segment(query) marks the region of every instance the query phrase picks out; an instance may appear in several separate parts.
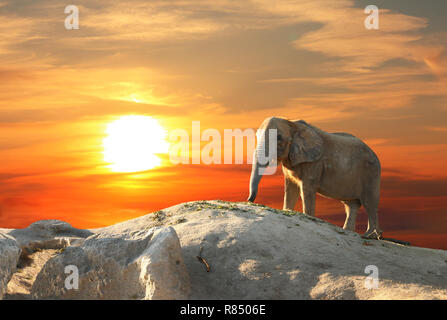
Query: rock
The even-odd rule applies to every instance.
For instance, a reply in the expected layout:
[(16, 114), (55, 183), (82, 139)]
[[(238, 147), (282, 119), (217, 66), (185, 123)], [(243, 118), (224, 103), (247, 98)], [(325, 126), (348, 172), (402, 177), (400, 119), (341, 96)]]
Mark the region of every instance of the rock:
[[(254, 204), (217, 201), (198, 201), (178, 205), (106, 228), (124, 229), (128, 232), (155, 225), (172, 225), (180, 238), (183, 254), (191, 279), (191, 299), (447, 299), (447, 251), (405, 246), (385, 241), (362, 239), (359, 234), (344, 230), (320, 219), (307, 216), (295, 211), (284, 211)], [(378, 266), (379, 288), (369, 290), (365, 285), (370, 273), (365, 273), (365, 268), (370, 265)], [(197, 258), (202, 247), (201, 255), (210, 266), (210, 272), (206, 272), (205, 267)]]
[(16, 269), (17, 264), (20, 256), (21, 250), (18, 245), (14, 238), (4, 233), (0, 233), (0, 299), (3, 299), (3, 296), (6, 292), (7, 285)]
[[(179, 240), (173, 227), (165, 228), (144, 228), (130, 232), (122, 229), (104, 229), (87, 238), (81, 245), (68, 247), (60, 254), (47, 262), (35, 281), (31, 292), (34, 299), (187, 299), (189, 291), (189, 277), (183, 259)], [(66, 289), (65, 284), (66, 278), (73, 272), (64, 273), (66, 266), (75, 266), (79, 271), (79, 289)]]
[[(364, 240), (359, 234), (344, 230), (320, 219), (307, 216), (295, 211), (283, 211), (255, 204), (218, 201), (198, 201), (181, 204), (131, 220), (107, 227), (82, 232), (70, 229), (69, 225), (57, 222), (46, 222), (21, 230), (12, 230), (5, 232), (16, 237), (19, 243), (30, 243), (34, 241), (48, 243), (61, 236), (75, 240), (64, 251), (49, 260), (38, 275), (32, 289), (33, 298), (80, 299), (337, 299), (447, 299), (447, 251), (413, 247), (380, 240)], [(63, 282), (70, 274), (64, 274), (64, 267), (71, 264), (79, 268), (79, 290), (66, 290)], [(378, 288), (368, 288), (370, 271), (378, 270)], [(1, 266), (8, 264), (3, 256), (0, 260)]]
[(28, 248), (32, 250), (37, 249), (60, 249), (77, 242), (82, 239), (92, 235), (92, 231), (73, 228), (69, 223), (57, 220), (41, 220), (32, 224), (28, 227), (24, 229), (15, 229), (9, 232), (10, 235), (17, 239), (20, 246)]
[[(14, 296), (27, 296), (22, 293), (27, 291), (25, 282), (31, 281), (34, 277), (34, 273), (37, 273), (41, 270), (27, 270), (30, 272), (24, 272), (24, 268), (31, 264), (34, 267), (40, 264), (33, 264), (33, 257), (35, 252), (46, 249), (62, 249), (70, 245), (74, 245), (82, 241), (87, 237), (93, 233), (91, 231), (73, 228), (70, 224), (65, 222), (56, 220), (43, 220), (33, 223), (29, 227), (22, 229), (0, 229), (0, 234), (7, 238), (9, 245), (14, 242), (13, 251), (13, 258), (4, 255), (0, 255), (0, 266), (12, 264), (14, 268), (10, 269), (6, 268), (0, 272), (1, 277), (4, 281), (5, 285), (0, 285), (5, 289), (1, 289), (0, 297), (7, 293), (4, 297), (9, 299)], [(15, 277), (20, 281), (13, 281), (12, 286), (6, 290), (8, 282), (12, 277), (12, 273), (17, 269), (21, 272), (20, 277)], [(12, 287), (18, 289), (17, 295), (13, 294), (8, 294)], [(18, 257), (14, 254), (18, 249)], [(3, 278), (3, 274), (9, 275)]]

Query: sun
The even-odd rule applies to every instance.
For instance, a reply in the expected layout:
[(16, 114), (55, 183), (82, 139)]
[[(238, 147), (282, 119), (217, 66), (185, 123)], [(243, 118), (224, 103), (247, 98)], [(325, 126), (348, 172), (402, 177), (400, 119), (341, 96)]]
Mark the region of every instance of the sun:
[(108, 163), (111, 170), (117, 172), (135, 172), (148, 170), (161, 165), (161, 160), (157, 155), (168, 151), (169, 144), (166, 140), (166, 130), (159, 124), (157, 120), (149, 116), (133, 115), (123, 116), (116, 120), (108, 124), (106, 129), (107, 137), (103, 139), (104, 155), (104, 161)]

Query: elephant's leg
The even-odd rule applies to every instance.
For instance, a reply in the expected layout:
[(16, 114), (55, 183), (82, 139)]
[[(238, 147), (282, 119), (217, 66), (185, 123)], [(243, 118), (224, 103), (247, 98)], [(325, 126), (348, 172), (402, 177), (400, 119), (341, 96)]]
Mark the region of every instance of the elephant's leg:
[(303, 212), (308, 215), (311, 216), (315, 216), (315, 203), (316, 191), (311, 188), (305, 186), (307, 185), (302, 185), (301, 188), (301, 195), (303, 206)]
[(353, 200), (349, 201), (341, 201), (344, 203), (345, 207), (346, 215), (346, 219), (343, 228), (344, 229), (352, 231), (355, 231), (357, 212), (361, 205), (360, 201), (358, 200)]
[(299, 197), (299, 188), (297, 184), (290, 179), (286, 177), (285, 178), (285, 182), (284, 189), (285, 187), (284, 194), (284, 202), (283, 209), (286, 210), (294, 210), (297, 201)]
[(378, 175), (373, 179), (372, 178), (369, 184), (367, 184), (361, 199), (361, 202), (365, 209), (368, 216), (368, 228), (363, 237), (368, 238), (377, 239), (382, 237), (382, 231), (379, 226), (378, 215), (378, 209), (380, 194), (380, 175)]
[(382, 231), (379, 226), (378, 217), (378, 206), (379, 200), (377, 196), (377, 199), (369, 199), (363, 203), (362, 203), (365, 208), (366, 211), (368, 216), (368, 226), (367, 230), (363, 236), (365, 238), (369, 238), (376, 239), (381, 238), (382, 234)]

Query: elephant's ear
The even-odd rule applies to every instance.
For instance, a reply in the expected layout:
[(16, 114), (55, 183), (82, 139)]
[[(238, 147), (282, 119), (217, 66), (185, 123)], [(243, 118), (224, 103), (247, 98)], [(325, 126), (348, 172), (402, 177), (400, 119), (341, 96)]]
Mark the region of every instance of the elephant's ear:
[(303, 121), (296, 122), (297, 130), (293, 137), (289, 151), (289, 158), (292, 165), (297, 165), (301, 163), (308, 162), (313, 162), (318, 160), (321, 158), (323, 151), (323, 140), (319, 135), (313, 128)]

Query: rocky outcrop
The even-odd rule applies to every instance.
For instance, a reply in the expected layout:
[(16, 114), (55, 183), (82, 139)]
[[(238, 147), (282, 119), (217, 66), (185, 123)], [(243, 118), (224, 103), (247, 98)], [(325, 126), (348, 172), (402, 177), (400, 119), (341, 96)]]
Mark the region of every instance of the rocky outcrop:
[[(217, 201), (199, 201), (176, 205), (158, 212), (112, 226), (106, 229), (138, 230), (157, 225), (172, 225), (180, 238), (183, 254), (191, 279), (191, 299), (447, 299), (447, 251), (406, 246), (386, 241), (362, 239), (359, 234), (348, 231), (317, 218), (310, 217), (295, 211), (284, 211), (254, 204)], [(378, 287), (370, 286), (371, 272), (375, 266), (378, 272)], [(206, 272), (206, 265), (196, 257), (201, 256), (211, 268)]]
[(7, 285), (16, 269), (17, 264), (20, 256), (21, 250), (14, 238), (4, 233), (0, 232), (0, 299), (2, 299), (6, 291)]
[[(36, 227), (31, 228), (33, 237), (25, 231), (13, 230), (8, 233), (14, 235), (19, 243), (51, 243), (52, 236), (71, 239), (69, 245), (46, 263), (38, 275), (32, 289), (33, 298), (80, 299), (337, 299), (447, 299), (447, 251), (413, 247), (380, 240), (365, 240), (358, 234), (340, 228), (317, 218), (310, 217), (295, 211), (283, 211), (255, 204), (218, 201), (197, 201), (177, 205), (160, 211), (104, 228), (90, 230), (82, 234), (62, 223), (56, 228), (48, 226), (57, 222), (45, 223), (44, 230), (54, 230), (47, 233)], [(64, 282), (70, 274), (65, 274), (65, 266), (75, 265), (79, 271), (79, 289), (67, 289)]]
[[(125, 230), (109, 230), (105, 229), (87, 238), (81, 245), (68, 247), (61, 253), (47, 262), (37, 277), (31, 292), (34, 299), (187, 299), (189, 291), (189, 277), (183, 261), (179, 240), (173, 227), (134, 230), (129, 233)], [(67, 279), (75, 273), (79, 275), (78, 284), (73, 286), (72, 278)]]
[(28, 250), (41, 249), (60, 249), (73, 244), (93, 234), (91, 231), (82, 229), (77, 229), (71, 226), (69, 223), (57, 220), (40, 220), (23, 229), (14, 229), (8, 233), (17, 240), (20, 247), (30, 249)]

